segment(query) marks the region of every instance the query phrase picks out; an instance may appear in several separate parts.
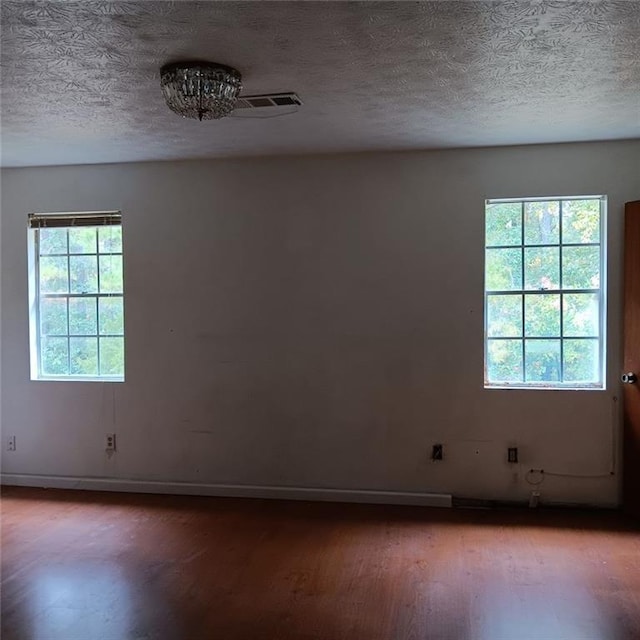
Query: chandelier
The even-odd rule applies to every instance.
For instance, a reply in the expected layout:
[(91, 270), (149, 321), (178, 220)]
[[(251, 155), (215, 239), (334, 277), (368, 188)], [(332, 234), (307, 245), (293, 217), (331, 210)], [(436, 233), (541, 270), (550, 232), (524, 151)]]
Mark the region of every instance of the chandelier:
[(164, 65), (160, 71), (162, 92), (169, 108), (182, 117), (198, 119), (218, 119), (229, 115), (233, 109), (242, 88), (241, 75), (237, 70), (221, 64), (205, 62), (181, 62)]

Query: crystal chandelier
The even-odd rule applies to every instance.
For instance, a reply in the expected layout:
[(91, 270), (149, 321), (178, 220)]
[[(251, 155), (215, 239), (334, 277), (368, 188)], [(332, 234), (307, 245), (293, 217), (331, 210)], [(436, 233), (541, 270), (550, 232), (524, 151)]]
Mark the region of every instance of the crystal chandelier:
[(163, 66), (160, 71), (162, 92), (170, 109), (185, 118), (210, 119), (218, 119), (229, 115), (233, 109), (242, 88), (241, 75), (237, 70), (221, 64), (205, 62), (180, 62)]

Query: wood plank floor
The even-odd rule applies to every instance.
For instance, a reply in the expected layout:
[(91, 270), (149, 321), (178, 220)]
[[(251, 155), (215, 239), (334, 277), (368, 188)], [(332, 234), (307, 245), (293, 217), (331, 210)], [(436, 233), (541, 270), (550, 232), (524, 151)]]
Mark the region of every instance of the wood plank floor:
[(638, 528), (618, 512), (499, 510), (458, 510), (120, 494), (5, 488), (2, 494), (2, 640), (395, 640), (424, 639), (461, 640), (636, 640), (640, 638), (640, 537)]

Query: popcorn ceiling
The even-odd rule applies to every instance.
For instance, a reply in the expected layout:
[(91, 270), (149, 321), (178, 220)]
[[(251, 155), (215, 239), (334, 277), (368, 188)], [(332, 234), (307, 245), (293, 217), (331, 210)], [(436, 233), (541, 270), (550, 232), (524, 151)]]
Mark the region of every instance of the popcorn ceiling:
[[(2, 1), (1, 65), (2, 77), (2, 158), (4, 166), (133, 161), (292, 153), (458, 147), (629, 138), (640, 137), (640, 1), (564, 2), (553, 1), (517, 2), (114, 2), (87, 0), (80, 2)], [(159, 87), (159, 69), (164, 63), (195, 58), (231, 65), (243, 73), (244, 95), (295, 90), (305, 103), (295, 114), (266, 119), (229, 118), (206, 122), (180, 120), (166, 107)]]

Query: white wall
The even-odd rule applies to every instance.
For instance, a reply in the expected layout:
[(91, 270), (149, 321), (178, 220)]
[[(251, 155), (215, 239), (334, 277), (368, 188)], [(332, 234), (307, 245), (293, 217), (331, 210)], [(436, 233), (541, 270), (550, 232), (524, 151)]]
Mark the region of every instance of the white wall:
[[(582, 475), (609, 473), (612, 430), (619, 431), (617, 404), (620, 361), (622, 212), (625, 201), (639, 198), (640, 145), (638, 141), (475, 150), (20, 169), (2, 171), (2, 435), (17, 434), (17, 452), (2, 451), (2, 473), (239, 484), (445, 492), (460, 496), (496, 499), (526, 499), (531, 488), (523, 476), (531, 466)], [(483, 390), (483, 204), (486, 197), (601, 194), (609, 196), (609, 323), (608, 388), (607, 392)], [(125, 235), (126, 380), (124, 384), (34, 382), (29, 380), (26, 225), (28, 211), (122, 209)], [(618, 502), (619, 475), (596, 478), (547, 477), (541, 489), (546, 500), (612, 505)], [(109, 459), (103, 451), (103, 435), (115, 430), (120, 451)], [(445, 443), (445, 462), (432, 464), (428, 456), (432, 442)], [(507, 445), (518, 444), (522, 462), (516, 469), (505, 462)]]

